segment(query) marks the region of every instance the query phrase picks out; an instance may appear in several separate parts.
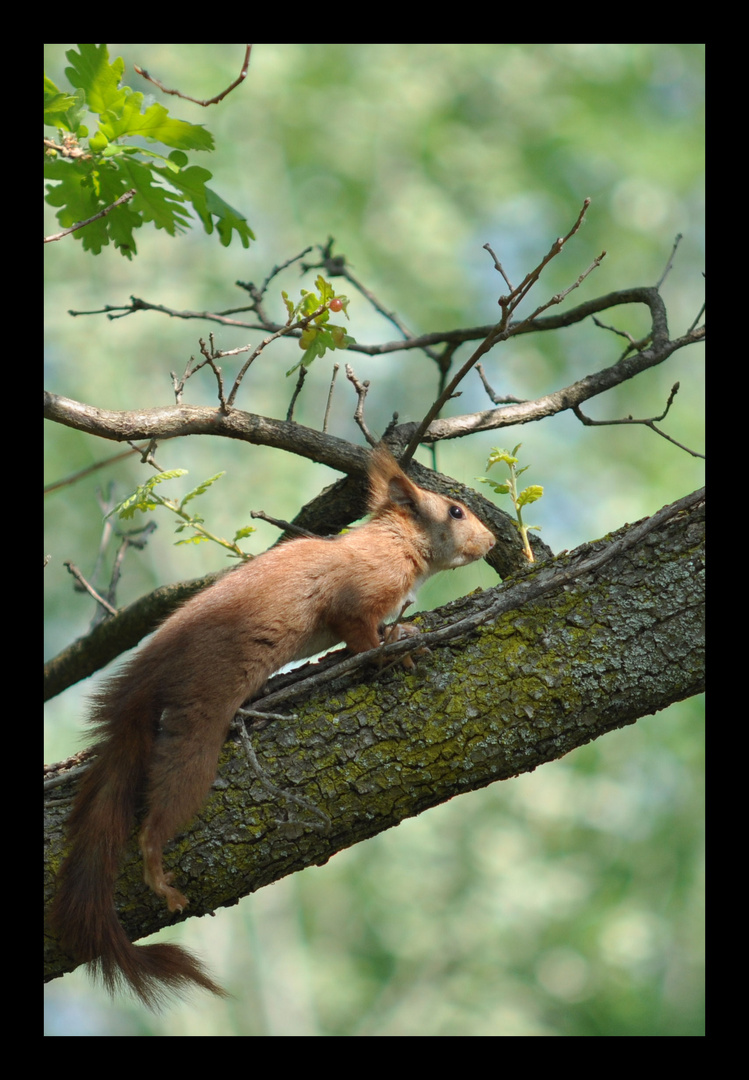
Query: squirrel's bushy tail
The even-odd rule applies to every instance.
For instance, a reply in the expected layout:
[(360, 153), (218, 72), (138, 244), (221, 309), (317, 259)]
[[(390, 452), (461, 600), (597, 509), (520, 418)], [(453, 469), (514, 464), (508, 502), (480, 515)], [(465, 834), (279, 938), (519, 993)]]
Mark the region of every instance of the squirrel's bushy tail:
[(63, 865), (52, 910), (52, 925), (59, 935), (63, 949), (80, 961), (87, 961), (111, 994), (127, 986), (150, 1008), (158, 1008), (171, 994), (179, 995), (195, 985), (225, 997), (225, 991), (211, 980), (200, 963), (178, 946), (166, 944), (136, 946), (129, 940), (114, 908), (114, 890), (122, 852), (128, 840), (144, 788), (161, 708), (148, 678), (138, 683), (130, 666), (111, 680), (97, 699), (93, 715), (101, 739), (95, 748), (96, 758), (83, 776), (68, 824), (69, 854)]

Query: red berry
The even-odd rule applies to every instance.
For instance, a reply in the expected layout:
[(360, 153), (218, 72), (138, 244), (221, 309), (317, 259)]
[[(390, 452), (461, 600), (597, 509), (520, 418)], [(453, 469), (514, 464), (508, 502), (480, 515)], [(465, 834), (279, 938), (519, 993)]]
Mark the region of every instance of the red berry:
[(340, 311), (343, 306), (343, 302), (339, 298), (335, 298), (330, 301), (329, 306), (330, 310), (336, 312)]

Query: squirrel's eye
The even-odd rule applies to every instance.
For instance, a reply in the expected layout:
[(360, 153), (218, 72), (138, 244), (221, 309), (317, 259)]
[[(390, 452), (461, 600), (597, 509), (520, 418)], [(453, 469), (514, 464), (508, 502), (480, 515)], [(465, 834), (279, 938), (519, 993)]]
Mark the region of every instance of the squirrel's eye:
[(449, 510), (451, 516), (456, 519), (462, 519), (465, 515), (463, 510), (460, 506), (452, 505)]

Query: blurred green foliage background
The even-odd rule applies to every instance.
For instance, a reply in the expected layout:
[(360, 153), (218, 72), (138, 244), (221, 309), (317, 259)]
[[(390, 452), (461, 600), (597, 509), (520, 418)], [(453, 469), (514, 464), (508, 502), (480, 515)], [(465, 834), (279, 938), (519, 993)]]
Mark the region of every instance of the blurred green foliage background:
[[(181, 310), (224, 310), (244, 303), (235, 280), (262, 282), (273, 266), (332, 235), (360, 280), (416, 333), (492, 322), (502, 284), (482, 246), (489, 241), (515, 284), (570, 227), (586, 195), (593, 199), (584, 227), (542, 277), (529, 306), (572, 283), (604, 248), (608, 256), (565, 304), (660, 279), (677, 233), (684, 234), (663, 290), (672, 337), (684, 333), (701, 308), (703, 283), (703, 46), (698, 44), (256, 44), (245, 84), (209, 110), (163, 95), (132, 72), (134, 63), (195, 98), (211, 97), (239, 74), (244, 45), (111, 44), (109, 58), (124, 57), (126, 83), (168, 106), (171, 115), (208, 126), (218, 148), (198, 161), (213, 172), (212, 188), (247, 217), (258, 242), (226, 249), (199, 227), (176, 239), (143, 227), (132, 262), (110, 249), (93, 259), (71, 238), (46, 246), (46, 389), (104, 408), (137, 409), (172, 403), (170, 370), (181, 371), (211, 328), (219, 348), (233, 348), (261, 336), (145, 312), (115, 320), (67, 313), (127, 303), (131, 295)], [(174, 935), (202, 952), (235, 999), (221, 1003), (197, 998), (156, 1019), (124, 1000), (110, 1003), (78, 972), (48, 987), (48, 1035), (703, 1035), (702, 701), (691, 700), (600, 740), (537, 772), (461, 798), (241, 902), (237, 908), (175, 929)], [(439, 446), (438, 467), (468, 483), (483, 473), (489, 447), (521, 443), (526, 480), (546, 488), (530, 519), (554, 550), (567, 549), (656, 510), (702, 483), (702, 462), (641, 427), (585, 428), (565, 413), (546, 422)], [(201, 510), (214, 531), (230, 535), (258, 508), (286, 519), (334, 476), (330, 471), (272, 450), (204, 438), (161, 444), (156, 457), (162, 468), (188, 467), (183, 492), (223, 468), (228, 474), (206, 494)], [(131, 457), (47, 498), (47, 656), (87, 630), (91, 602), (72, 590), (63, 559), (92, 571), (102, 530), (95, 489), (112, 481), (118, 499), (144, 480), (143, 466)], [(556, 334), (524, 336), (491, 353), (484, 367), (495, 390), (532, 399), (615, 362), (623, 340), (588, 323)], [(682, 444), (703, 450), (703, 351), (694, 346), (588, 407), (593, 418), (657, 415), (677, 379), (681, 390), (663, 427)], [(346, 356), (360, 379), (371, 379), (367, 422), (380, 433), (393, 413), (417, 421), (436, 394), (437, 372), (429, 360), (414, 352), (386, 357)], [(128, 560), (118, 596), (121, 605), (161, 583), (193, 577), (224, 564), (218, 548), (173, 546), (172, 524), (163, 518), (146, 552)], [(266, 352), (247, 378), (237, 406), (254, 413), (284, 417), (293, 385), (283, 374), (300, 356), (293, 341)], [(48, 484), (118, 452), (121, 448), (48, 423), (46, 445)], [(50, 704), (47, 761), (72, 753), (85, 709), (79, 687)], [(320, 427), (330, 376), (328, 356), (313, 366), (295, 415), (301, 423)], [(352, 335), (361, 343), (392, 341), (395, 330), (349, 287)], [(419, 598), (426, 608), (494, 579), (487, 567), (438, 578)], [(340, 377), (329, 424), (334, 434), (360, 442), (349, 385)], [(283, 320), (282, 287), (295, 296), (315, 278), (291, 268), (267, 297), (271, 316)], [(475, 374), (448, 412), (467, 413), (491, 407)], [(645, 313), (619, 308), (604, 320), (640, 336), (647, 326)], [(215, 386), (207, 375), (189, 381), (185, 402), (214, 404)], [(49, 45), (46, 74), (63, 86), (66, 45)], [(261, 552), (275, 536), (262, 524), (249, 549)], [(46, 205), (45, 234), (60, 228)]]

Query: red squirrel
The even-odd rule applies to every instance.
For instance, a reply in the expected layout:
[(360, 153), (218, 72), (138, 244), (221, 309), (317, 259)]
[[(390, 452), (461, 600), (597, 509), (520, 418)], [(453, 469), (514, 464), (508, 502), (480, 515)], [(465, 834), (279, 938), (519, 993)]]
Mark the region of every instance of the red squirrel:
[(464, 565), (487, 555), (496, 539), (463, 504), (417, 487), (381, 444), (371, 453), (369, 472), (371, 521), (333, 539), (302, 538), (283, 543), (224, 576), (169, 616), (153, 636), (95, 696), (92, 717), (99, 735), (94, 760), (81, 781), (69, 821), (70, 852), (61, 870), (52, 919), (64, 949), (78, 960), (90, 962), (112, 994), (125, 984), (149, 1007), (158, 1007), (166, 996), (198, 986), (220, 995), (225, 993), (191, 954), (172, 944), (133, 945), (119, 921), (112, 898), (120, 860), (137, 813), (145, 812), (138, 840), (144, 861), (144, 880), (173, 912), (181, 912), (189, 903), (162, 868), (162, 847), (201, 809), (215, 778), (219, 755), (235, 714), (281, 666), (343, 642), (353, 654), (375, 649), (381, 644), (380, 628), (387, 616), (397, 616), (422, 582), (436, 572)]

